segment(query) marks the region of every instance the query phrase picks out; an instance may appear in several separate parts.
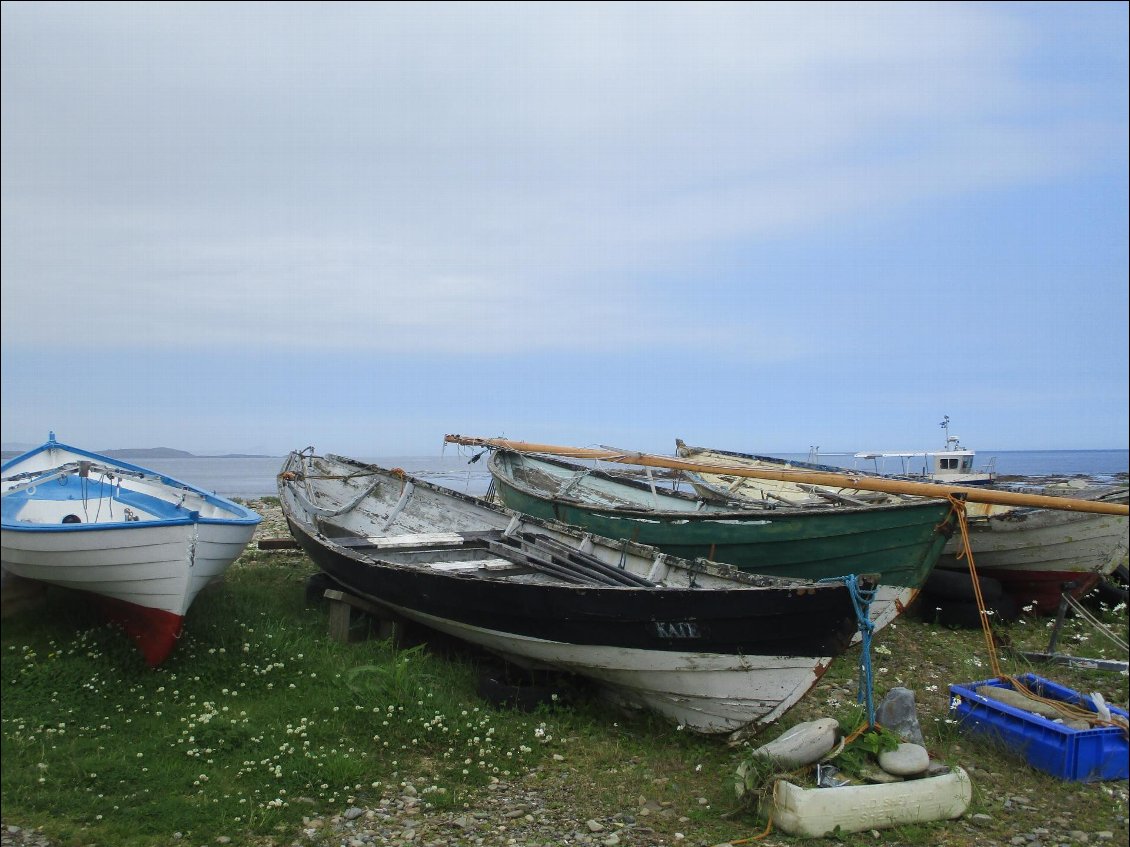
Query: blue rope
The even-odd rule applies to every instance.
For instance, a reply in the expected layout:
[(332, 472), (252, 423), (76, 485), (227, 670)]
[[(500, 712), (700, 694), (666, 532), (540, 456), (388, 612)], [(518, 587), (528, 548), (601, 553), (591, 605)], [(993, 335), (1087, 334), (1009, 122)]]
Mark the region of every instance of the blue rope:
[(866, 704), (869, 727), (875, 725), (875, 711), (873, 699), (873, 679), (871, 659), (871, 643), (874, 627), (870, 617), (869, 610), (877, 589), (864, 589), (860, 587), (857, 577), (852, 573), (847, 576), (821, 579), (820, 583), (842, 582), (848, 588), (857, 617), (857, 625), (861, 638), (860, 676), (857, 692), (857, 702)]

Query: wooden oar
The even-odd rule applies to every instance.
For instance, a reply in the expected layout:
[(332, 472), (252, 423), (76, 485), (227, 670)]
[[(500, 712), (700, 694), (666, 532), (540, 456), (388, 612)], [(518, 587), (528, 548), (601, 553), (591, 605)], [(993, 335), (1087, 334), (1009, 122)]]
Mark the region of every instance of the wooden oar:
[(578, 584), (608, 586), (618, 584), (607, 577), (594, 575), (581, 568), (565, 563), (550, 561), (528, 552), (498, 541), (487, 541), (486, 548), (492, 553), (517, 564), (525, 565), (555, 578)]
[(719, 462), (692, 461), (659, 455), (597, 448), (566, 447), (494, 438), (483, 438), (450, 434), (445, 436), (445, 442), (470, 446), (507, 449), (515, 451), (665, 468), (703, 473), (721, 473), (729, 475), (868, 490), (938, 499), (944, 499), (950, 495), (961, 495), (970, 502), (1127, 516), (1130, 512), (1127, 504), (1012, 492), (936, 483), (921, 483), (842, 473), (793, 470), (786, 471), (741, 467)]
[(596, 557), (581, 552), (546, 536), (541, 536), (529, 532), (519, 534), (522, 540), (536, 548), (544, 549), (558, 557), (563, 556), (573, 562), (585, 565), (595, 571), (615, 579), (621, 584), (637, 587), (655, 588), (658, 584), (630, 571), (608, 565)]

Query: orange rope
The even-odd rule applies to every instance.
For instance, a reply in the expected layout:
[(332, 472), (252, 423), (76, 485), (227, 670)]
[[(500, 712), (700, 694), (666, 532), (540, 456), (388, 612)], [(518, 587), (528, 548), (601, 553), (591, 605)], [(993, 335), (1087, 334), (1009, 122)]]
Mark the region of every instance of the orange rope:
[[(872, 726), (865, 722), (842, 740), (845, 747), (859, 737), (865, 732), (873, 728)], [(874, 728), (880, 728), (875, 723)]]
[(727, 842), (724, 843), (727, 845), (741, 845), (751, 843), (762, 840), (770, 834), (772, 827), (772, 816), (769, 814), (767, 825), (764, 831), (758, 835)]
[(982, 629), (984, 634), (991, 668), (994, 677), (1003, 679), (997, 654), (988, 612), (982, 594), (980, 584), (971, 548), (965, 502), (951, 494), (946, 497), (957, 514), (962, 540), (962, 549), (957, 558), (966, 557)]

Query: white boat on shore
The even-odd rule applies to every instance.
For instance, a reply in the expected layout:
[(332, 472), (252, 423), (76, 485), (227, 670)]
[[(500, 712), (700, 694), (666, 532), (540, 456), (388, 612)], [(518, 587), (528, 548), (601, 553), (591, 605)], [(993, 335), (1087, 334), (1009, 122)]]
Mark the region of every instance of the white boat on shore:
[(52, 432), (47, 443), (2, 464), (2, 531), (0, 535), (0, 564), (3, 570), (20, 577), (98, 595), (110, 615), (136, 641), (148, 664), (155, 666), (168, 657), (180, 635), (186, 613), (201, 589), (222, 575), (249, 542), (261, 517), (243, 506), (180, 481), (107, 456), (59, 443)]
[[(1127, 551), (1128, 521), (1125, 516), (1086, 511), (968, 502), (965, 506), (968, 521), (970, 546), (979, 575), (1000, 581), (1003, 589), (1023, 608), (1033, 603), (1040, 614), (1052, 614), (1057, 610), (1061, 593), (1067, 588), (1077, 597), (1089, 590), (1119, 565)], [(699, 496), (721, 500), (745, 499), (782, 508), (823, 506), (829, 509), (868, 505), (877, 506), (922, 499), (918, 496), (851, 488), (851, 479), (864, 484), (870, 476), (849, 473), (842, 488), (784, 480), (750, 478), (726, 473), (722, 468), (717, 472), (685, 473)], [(844, 473), (843, 468), (691, 446), (676, 439), (678, 457), (718, 465), (769, 471)], [(1058, 485), (1027, 491), (1036, 495), (1092, 500), (1098, 503), (1126, 503), (1126, 486), (1079, 487), (1072, 485)], [(957, 532), (946, 544), (936, 565), (937, 569), (967, 572), (961, 535)]]

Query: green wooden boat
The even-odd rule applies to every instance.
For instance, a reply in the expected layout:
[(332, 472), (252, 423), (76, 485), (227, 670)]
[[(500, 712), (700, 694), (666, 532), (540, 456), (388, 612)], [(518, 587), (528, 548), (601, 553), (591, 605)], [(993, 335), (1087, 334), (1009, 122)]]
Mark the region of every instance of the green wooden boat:
[(942, 499), (883, 505), (820, 507), (752, 507), (749, 502), (714, 502), (643, 479), (628, 478), (562, 460), (496, 448), (489, 462), (494, 494), (507, 507), (532, 516), (565, 522), (599, 535), (653, 545), (673, 555), (724, 562), (750, 572), (815, 580), (874, 573), (881, 586), (872, 606), (872, 619), (877, 629), (898, 615), (923, 585), (956, 525), (951, 505)]

